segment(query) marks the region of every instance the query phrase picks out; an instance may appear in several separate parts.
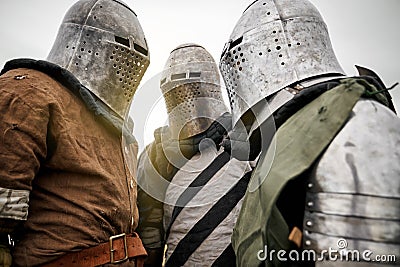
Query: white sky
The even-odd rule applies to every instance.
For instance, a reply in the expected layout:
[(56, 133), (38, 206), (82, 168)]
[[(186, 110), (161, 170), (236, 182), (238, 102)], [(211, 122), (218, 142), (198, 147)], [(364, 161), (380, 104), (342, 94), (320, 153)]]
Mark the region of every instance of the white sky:
[[(149, 45), (151, 63), (135, 96), (134, 108), (135, 134), (142, 150), (144, 145), (152, 141), (152, 133), (154, 129), (165, 124), (167, 118), (162, 99), (151, 113), (150, 109), (161, 95), (157, 85), (159, 80), (157, 74), (162, 70), (171, 50), (182, 43), (197, 43), (205, 47), (214, 57), (218, 64), (224, 44), (228, 39), (236, 23), (245, 9), (254, 0), (205, 0), (201, 1), (187, 0), (152, 1), (148, 0), (124, 0), (137, 14)], [(356, 75), (355, 64), (370, 68), (379, 74), (388, 87), (400, 79), (399, 63), (400, 59), (400, 31), (399, 0), (310, 0), (319, 10), (327, 23), (333, 46), (340, 63), (348, 75)], [(8, 59), (24, 57), (44, 60), (50, 50), (65, 12), (76, 1), (72, 0), (0, 0), (0, 62), (1, 68)], [(392, 93), (397, 110), (400, 111), (400, 85)]]

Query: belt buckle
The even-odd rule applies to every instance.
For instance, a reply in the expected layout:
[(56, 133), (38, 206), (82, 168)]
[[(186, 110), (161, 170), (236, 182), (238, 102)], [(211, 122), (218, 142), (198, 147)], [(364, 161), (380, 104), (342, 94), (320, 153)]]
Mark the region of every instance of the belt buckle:
[[(111, 264), (120, 263), (124, 261), (128, 260), (128, 251), (126, 235), (125, 233), (109, 237), (110, 247), (110, 262)], [(113, 248), (113, 244), (114, 240), (119, 239), (119, 238), (123, 238), (124, 246), (125, 257), (122, 259), (118, 260), (114, 260), (114, 252), (117, 251)]]

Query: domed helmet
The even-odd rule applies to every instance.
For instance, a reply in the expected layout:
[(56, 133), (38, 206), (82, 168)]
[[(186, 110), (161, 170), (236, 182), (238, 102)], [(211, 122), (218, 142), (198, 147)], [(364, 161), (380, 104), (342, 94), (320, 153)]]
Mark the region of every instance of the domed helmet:
[(214, 60), (208, 51), (200, 45), (194, 44), (184, 44), (175, 48), (170, 54), (161, 77), (160, 86), (165, 101), (169, 119), (169, 125), (173, 138), (180, 139), (185, 139), (200, 133), (208, 129), (211, 123), (228, 110), (223, 101), (220, 83), (219, 70)]
[(71, 7), (66, 14), (60, 27), (54, 44), (48, 56), (47, 60), (66, 69), (76, 76), (80, 82), (123, 119), (136, 90), (149, 64), (149, 51), (143, 31), (136, 15), (126, 4), (118, 0), (80, 0)]
[(246, 9), (234, 28), (229, 41), (225, 46), (221, 57), (220, 68), (228, 91), (234, 126), (243, 114), (262, 100), (298, 81), (313, 77), (330, 74), (331, 75), (344, 74), (332, 48), (326, 24), (317, 9), (308, 0), (257, 0)]

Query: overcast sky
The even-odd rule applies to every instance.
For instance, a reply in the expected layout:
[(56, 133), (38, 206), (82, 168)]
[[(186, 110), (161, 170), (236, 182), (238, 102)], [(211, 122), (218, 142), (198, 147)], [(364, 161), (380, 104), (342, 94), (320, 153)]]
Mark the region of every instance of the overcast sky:
[[(152, 1), (148, 0), (124, 0), (137, 14), (148, 42), (151, 62), (135, 97), (134, 108), (135, 132), (141, 148), (152, 140), (152, 133), (155, 128), (164, 125), (167, 118), (162, 100), (153, 110), (152, 107), (161, 95), (157, 87), (158, 79), (157, 74), (162, 70), (171, 50), (182, 43), (194, 42), (204, 46), (214, 57), (218, 63), (224, 44), (228, 39), (236, 23), (245, 9), (254, 0), (205, 0), (201, 1), (187, 0)], [(399, 0), (311, 0), (321, 13), (327, 24), (333, 46), (340, 63), (348, 75), (356, 75), (355, 64), (370, 68), (379, 74), (388, 87), (400, 80), (399, 64), (400, 60), (400, 31)], [(27, 57), (37, 59), (44, 59), (51, 48), (61, 22), (66, 11), (76, 1), (72, 0), (0, 0), (0, 65), (3, 66), (6, 61), (14, 58)], [(400, 85), (392, 93), (397, 110), (400, 110)]]

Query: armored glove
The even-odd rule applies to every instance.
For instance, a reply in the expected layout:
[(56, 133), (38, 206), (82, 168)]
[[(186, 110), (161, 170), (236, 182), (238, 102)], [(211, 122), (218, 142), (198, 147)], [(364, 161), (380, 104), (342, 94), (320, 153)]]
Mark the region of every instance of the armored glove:
[(200, 150), (200, 143), (205, 139), (211, 139), (218, 148), (223, 140), (224, 136), (231, 130), (232, 123), (232, 119), (231, 114), (227, 113), (222, 114), (217, 120), (213, 122), (207, 130), (201, 133), (187, 139), (179, 140), (179, 146), (182, 153), (185, 157), (189, 159)]
[(227, 137), (222, 141), (222, 145), (226, 151), (230, 153), (232, 157), (233, 157), (241, 161), (252, 161), (257, 157), (261, 150), (262, 142), (269, 143), (271, 140), (270, 135), (267, 141), (267, 138), (261, 139), (261, 133), (260, 129), (255, 130), (249, 137), (247, 131), (244, 127), (242, 128), (236, 128), (229, 132)]

